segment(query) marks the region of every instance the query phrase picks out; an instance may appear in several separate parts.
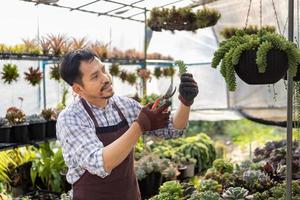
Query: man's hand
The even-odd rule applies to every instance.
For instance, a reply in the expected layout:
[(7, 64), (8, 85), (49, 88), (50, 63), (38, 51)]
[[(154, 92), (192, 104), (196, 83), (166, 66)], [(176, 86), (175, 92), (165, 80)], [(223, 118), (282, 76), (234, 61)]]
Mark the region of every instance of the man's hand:
[(170, 112), (165, 112), (165, 111), (171, 104), (171, 102), (168, 102), (154, 110), (151, 109), (152, 105), (153, 104), (149, 104), (142, 108), (139, 115), (135, 121), (139, 124), (143, 132), (146, 131), (150, 131), (159, 129), (167, 127), (169, 118)]
[(181, 82), (179, 86), (179, 99), (183, 104), (187, 106), (191, 106), (193, 104), (194, 100), (198, 93), (198, 88), (197, 84), (193, 78), (192, 74), (188, 73), (185, 73), (181, 75)]

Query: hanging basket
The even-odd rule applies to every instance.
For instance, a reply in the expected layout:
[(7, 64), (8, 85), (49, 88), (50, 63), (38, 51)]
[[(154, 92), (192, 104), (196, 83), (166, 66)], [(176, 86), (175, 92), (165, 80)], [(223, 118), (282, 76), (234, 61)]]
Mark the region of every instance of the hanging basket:
[[(300, 81), (300, 66), (299, 64), (297, 72), (295, 77), (293, 77), (293, 81), (297, 82)], [(287, 75), (285, 75), (284, 78), (284, 80), (287, 80)]]
[(286, 74), (288, 67), (288, 62), (286, 54), (284, 52), (274, 49), (273, 49), (268, 52), (267, 57), (267, 65), (266, 70), (263, 74), (258, 72), (258, 68), (256, 62), (256, 51), (254, 50), (250, 50), (243, 52), (240, 58), (239, 64), (235, 66), (235, 71), (240, 78), (245, 82), (249, 84), (272, 84), (277, 82)]

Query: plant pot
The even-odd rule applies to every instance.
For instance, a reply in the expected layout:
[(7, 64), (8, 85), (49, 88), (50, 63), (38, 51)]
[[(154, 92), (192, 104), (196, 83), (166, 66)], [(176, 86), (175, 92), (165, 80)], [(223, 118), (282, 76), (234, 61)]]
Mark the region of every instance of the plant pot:
[(11, 142), (16, 143), (28, 143), (30, 141), (28, 131), (28, 124), (23, 124), (21, 125), (17, 125), (12, 127), (12, 133)]
[[(293, 81), (297, 82), (300, 81), (300, 66), (298, 66), (298, 69), (295, 77), (293, 77)], [(287, 80), (287, 75), (285, 75), (284, 78), (284, 80)]]
[(4, 127), (6, 128), (2, 127), (4, 128), (0, 128), (0, 143), (8, 143), (10, 142), (11, 128), (12, 127)]
[(148, 198), (157, 194), (158, 194), (160, 185), (161, 185), (162, 181), (162, 176), (160, 172), (153, 172), (149, 174), (143, 180), (139, 181), (138, 181), (141, 194), (142, 198)]
[(288, 62), (286, 54), (284, 52), (274, 49), (273, 49), (268, 52), (267, 57), (267, 64), (265, 73), (259, 73), (258, 70), (256, 62), (256, 52), (258, 52), (254, 50), (250, 50), (243, 52), (240, 58), (239, 64), (235, 67), (235, 71), (240, 78), (245, 82), (249, 84), (272, 84), (277, 82), (282, 78), (283, 78), (287, 71), (288, 67)]
[(150, 177), (151, 177), (152, 187), (151, 185), (152, 191), (150, 192), (151, 194), (149, 195), (153, 196), (157, 194), (158, 194), (160, 185), (162, 184), (162, 174), (159, 172), (153, 172)]
[(50, 120), (52, 121), (47, 121), (46, 126), (46, 138), (51, 138), (49, 139), (53, 138), (56, 138), (56, 120)]
[(46, 123), (44, 122), (40, 122), (42, 123), (34, 123), (30, 124), (28, 128), (29, 128), (29, 135), (31, 140), (44, 140), (46, 135)]

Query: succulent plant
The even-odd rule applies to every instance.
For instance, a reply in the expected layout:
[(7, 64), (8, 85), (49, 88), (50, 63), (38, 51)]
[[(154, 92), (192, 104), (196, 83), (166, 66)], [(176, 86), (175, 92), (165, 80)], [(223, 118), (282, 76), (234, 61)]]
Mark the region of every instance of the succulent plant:
[(31, 124), (38, 123), (43, 123), (47, 121), (41, 116), (36, 114), (32, 114), (34, 115), (30, 115), (26, 117), (26, 121)]
[(110, 65), (109, 70), (110, 74), (113, 76), (118, 76), (120, 73), (119, 64), (118, 63), (114, 63)]
[(42, 73), (39, 68), (38, 66), (35, 70), (33, 67), (30, 67), (28, 72), (24, 72), (25, 78), (25, 80), (29, 82), (32, 86), (38, 85), (41, 82), (42, 78)]
[(137, 77), (135, 73), (128, 73), (126, 78), (127, 82), (131, 85), (134, 85), (136, 83)]
[(10, 127), (8, 120), (5, 118), (0, 117), (0, 128), (3, 128)]
[(200, 192), (196, 191), (190, 196), (192, 197), (188, 200), (220, 200), (220, 196), (219, 193), (211, 191)]
[(233, 171), (233, 164), (223, 159), (216, 159), (213, 163), (213, 167), (219, 172), (222, 174), (227, 172), (228, 173), (232, 173)]
[(180, 76), (185, 73), (187, 72), (187, 68), (185, 64), (182, 60), (179, 60), (175, 62), (175, 66), (176, 64), (179, 68), (179, 74)]
[(199, 185), (199, 190), (202, 192), (208, 191), (219, 192), (219, 193), (222, 192), (222, 185), (220, 184), (216, 181), (211, 179), (206, 179), (208, 180), (201, 180), (200, 187)]
[(2, 69), (1, 76), (2, 74), (1, 78), (4, 82), (5, 83), (11, 84), (13, 81), (17, 81), (17, 80), (19, 76), (19, 74), (18, 70), (17, 65), (13, 64), (4, 64), (3, 67), (3, 71)]
[(58, 64), (54, 64), (51, 68), (50, 66), (50, 79), (57, 80), (55, 81), (60, 81), (61, 76), (60, 78), (59, 66)]
[(26, 119), (25, 118), (25, 113), (21, 110), (15, 107), (11, 107), (7, 109), (6, 113), (6, 117), (5, 117), (9, 123), (10, 125), (14, 125), (23, 124), (24, 123)]
[(263, 191), (269, 188), (273, 185), (273, 183), (268, 175), (258, 170), (248, 170), (244, 172), (243, 175), (244, 186), (252, 192)]
[(251, 199), (251, 196), (248, 196), (249, 191), (247, 189), (240, 187), (231, 187), (227, 189), (227, 190), (223, 192), (222, 196), (224, 199), (225, 200), (242, 200)]
[(42, 110), (41, 115), (44, 119), (48, 121), (52, 120), (56, 120), (57, 118), (57, 114), (55, 110), (51, 108), (46, 108)]
[(155, 67), (154, 71), (153, 75), (154, 73), (154, 75), (157, 79), (161, 77), (162, 73), (162, 71), (160, 67)]
[(127, 78), (128, 73), (126, 71), (122, 70), (120, 74), (120, 80), (121, 78), (122, 82), (126, 82), (125, 81)]

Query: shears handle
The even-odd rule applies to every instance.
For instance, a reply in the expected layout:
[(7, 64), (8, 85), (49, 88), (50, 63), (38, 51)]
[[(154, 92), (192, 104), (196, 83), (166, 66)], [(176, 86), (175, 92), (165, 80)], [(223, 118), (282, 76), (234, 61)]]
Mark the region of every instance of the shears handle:
[(156, 99), (151, 108), (151, 110), (157, 109), (156, 108), (160, 103), (160, 98), (159, 98), (157, 99)]

